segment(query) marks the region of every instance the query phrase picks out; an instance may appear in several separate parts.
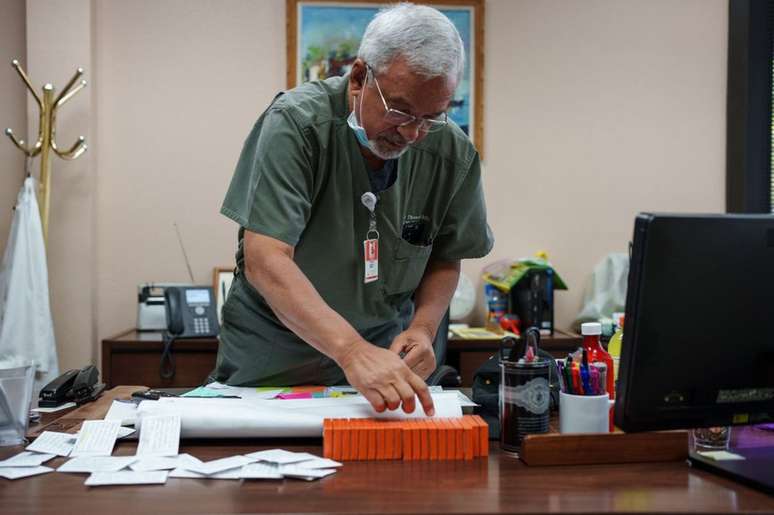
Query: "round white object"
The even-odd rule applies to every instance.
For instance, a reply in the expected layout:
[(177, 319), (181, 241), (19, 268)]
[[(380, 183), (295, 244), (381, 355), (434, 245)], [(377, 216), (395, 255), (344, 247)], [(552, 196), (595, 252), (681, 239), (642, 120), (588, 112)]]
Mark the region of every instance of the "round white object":
[(472, 312), (475, 307), (476, 301), (476, 294), (474, 286), (470, 279), (465, 274), (460, 273), (458, 284), (451, 301), (450, 306), (450, 319), (456, 321), (465, 318)]

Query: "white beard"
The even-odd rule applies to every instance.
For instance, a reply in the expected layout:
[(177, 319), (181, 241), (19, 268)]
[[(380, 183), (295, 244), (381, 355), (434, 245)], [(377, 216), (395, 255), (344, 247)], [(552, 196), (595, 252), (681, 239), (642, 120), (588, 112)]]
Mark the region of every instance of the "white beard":
[(408, 145), (401, 149), (396, 150), (396, 149), (389, 148), (381, 142), (377, 140), (369, 140), (371, 152), (379, 158), (385, 160), (397, 159), (408, 150), (409, 146)]

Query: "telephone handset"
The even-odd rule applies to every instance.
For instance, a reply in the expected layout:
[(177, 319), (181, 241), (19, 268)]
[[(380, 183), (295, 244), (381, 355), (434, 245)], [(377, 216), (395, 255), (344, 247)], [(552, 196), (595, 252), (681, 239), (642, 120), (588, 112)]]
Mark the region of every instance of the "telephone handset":
[(169, 333), (174, 339), (187, 338), (201, 338), (218, 336), (219, 325), (211, 287), (197, 286), (195, 287), (169, 287), (164, 290), (167, 327)]
[(172, 344), (176, 339), (207, 338), (216, 337), (219, 332), (219, 326), (216, 308), (213, 299), (212, 287), (203, 286), (175, 286), (166, 288), (164, 292), (167, 330), (164, 335), (164, 348), (161, 360), (160, 375), (163, 379), (171, 379), (175, 373), (175, 366), (171, 352)]

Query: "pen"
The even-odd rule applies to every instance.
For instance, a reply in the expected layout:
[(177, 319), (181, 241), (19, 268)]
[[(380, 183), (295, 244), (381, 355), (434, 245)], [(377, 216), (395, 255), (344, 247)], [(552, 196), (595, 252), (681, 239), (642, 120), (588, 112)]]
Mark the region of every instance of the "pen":
[(607, 392), (607, 381), (606, 379), (608, 371), (607, 372), (607, 367), (605, 363), (599, 363), (600, 377), (600, 389), (602, 393), (606, 393), (610, 394), (611, 392)]
[[(588, 395), (594, 394), (590, 384), (589, 368), (587, 364), (582, 364), (580, 367), (580, 373), (583, 386), (584, 394)], [(584, 350), (584, 359), (586, 355)]]
[(566, 389), (564, 377), (564, 364), (560, 361), (557, 360), (557, 367), (560, 390), (561, 391), (566, 392)]
[(572, 366), (572, 356), (568, 355), (567, 359), (565, 361), (565, 365), (563, 371), (565, 377), (566, 389), (566, 393), (573, 394), (574, 391), (572, 381), (572, 372), (571, 374)]
[(593, 363), (589, 370), (591, 377), (590, 381), (592, 388), (593, 395), (597, 395), (601, 394), (600, 390), (599, 375), (600, 377), (599, 369), (597, 363)]

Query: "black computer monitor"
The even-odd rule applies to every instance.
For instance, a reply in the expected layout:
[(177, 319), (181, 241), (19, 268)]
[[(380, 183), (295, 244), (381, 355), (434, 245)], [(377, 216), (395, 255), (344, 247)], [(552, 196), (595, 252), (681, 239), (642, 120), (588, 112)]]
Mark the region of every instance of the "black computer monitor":
[(774, 420), (774, 215), (699, 215), (639, 214), (635, 220), (626, 305), (626, 313), (615, 410), (615, 424), (627, 432), (761, 423)]

